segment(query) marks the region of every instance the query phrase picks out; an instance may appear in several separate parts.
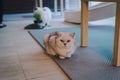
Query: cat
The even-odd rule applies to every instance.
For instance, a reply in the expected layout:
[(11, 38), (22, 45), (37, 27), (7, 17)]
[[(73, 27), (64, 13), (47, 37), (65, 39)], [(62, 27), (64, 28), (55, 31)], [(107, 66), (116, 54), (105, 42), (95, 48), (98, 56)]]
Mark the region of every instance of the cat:
[(76, 48), (75, 33), (69, 32), (59, 32), (58, 31), (45, 35), (44, 40), (45, 48), (47, 53), (51, 55), (56, 56), (56, 55), (59, 56), (60, 59), (64, 59), (68, 57), (70, 58), (75, 51), (76, 49)]

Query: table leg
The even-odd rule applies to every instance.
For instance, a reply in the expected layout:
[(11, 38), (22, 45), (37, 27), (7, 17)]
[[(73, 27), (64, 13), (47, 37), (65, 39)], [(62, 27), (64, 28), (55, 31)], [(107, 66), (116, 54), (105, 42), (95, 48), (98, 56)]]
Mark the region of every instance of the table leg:
[(115, 22), (115, 28), (114, 41), (114, 48), (113, 61), (113, 65), (116, 66), (120, 66), (120, 3), (118, 2), (119, 3), (115, 3), (117, 4), (116, 7), (116, 22), (115, 20), (116, 24)]
[(81, 0), (81, 47), (87, 47), (88, 45), (88, 1)]

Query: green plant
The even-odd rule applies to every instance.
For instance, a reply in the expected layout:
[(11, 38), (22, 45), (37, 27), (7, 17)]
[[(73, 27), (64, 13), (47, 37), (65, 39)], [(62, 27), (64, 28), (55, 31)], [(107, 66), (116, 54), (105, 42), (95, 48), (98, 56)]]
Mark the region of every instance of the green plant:
[(41, 13), (40, 15), (39, 11), (35, 11), (34, 14), (34, 18), (39, 21), (43, 20), (41, 18)]

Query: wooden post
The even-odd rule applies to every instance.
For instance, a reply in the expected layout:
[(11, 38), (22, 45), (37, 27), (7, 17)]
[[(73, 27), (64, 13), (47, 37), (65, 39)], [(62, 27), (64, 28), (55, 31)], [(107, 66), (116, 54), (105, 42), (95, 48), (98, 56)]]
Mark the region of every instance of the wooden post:
[(54, 0), (54, 8), (56, 14), (57, 12), (57, 0)]
[(81, 1), (81, 47), (87, 47), (88, 45), (88, 1), (82, 0)]
[(115, 31), (114, 38), (114, 48), (113, 61), (113, 65), (116, 66), (120, 66), (120, 3), (118, 2), (116, 2), (117, 6), (116, 4), (116, 20), (115, 29), (114, 33)]

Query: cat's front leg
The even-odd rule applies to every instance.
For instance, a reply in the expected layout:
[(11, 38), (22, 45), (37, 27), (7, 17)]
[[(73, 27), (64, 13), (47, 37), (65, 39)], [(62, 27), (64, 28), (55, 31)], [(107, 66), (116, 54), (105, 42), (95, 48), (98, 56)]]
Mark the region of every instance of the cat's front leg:
[(58, 57), (61, 59), (65, 59), (65, 57), (61, 56)]
[(72, 53), (69, 52), (67, 53), (62, 52), (64, 53), (60, 54), (59, 55), (60, 60), (61, 59), (65, 59), (66, 57), (70, 58), (72, 54)]

